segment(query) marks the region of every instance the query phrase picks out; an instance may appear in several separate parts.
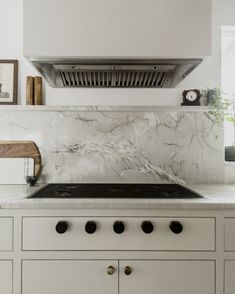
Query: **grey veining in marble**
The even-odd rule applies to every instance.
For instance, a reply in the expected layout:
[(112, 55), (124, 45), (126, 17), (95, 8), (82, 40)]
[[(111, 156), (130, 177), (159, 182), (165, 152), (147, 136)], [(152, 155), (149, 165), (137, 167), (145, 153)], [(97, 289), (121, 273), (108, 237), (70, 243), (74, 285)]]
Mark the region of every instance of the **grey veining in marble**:
[(34, 140), (39, 147), (42, 154), (43, 164), (42, 182), (157, 182), (220, 183), (224, 181), (223, 138), (223, 130), (214, 125), (212, 121), (208, 118), (207, 113), (201, 112), (120, 112), (58, 111), (43, 112), (31, 111), (8, 112), (1, 112), (0, 121), (0, 140)]

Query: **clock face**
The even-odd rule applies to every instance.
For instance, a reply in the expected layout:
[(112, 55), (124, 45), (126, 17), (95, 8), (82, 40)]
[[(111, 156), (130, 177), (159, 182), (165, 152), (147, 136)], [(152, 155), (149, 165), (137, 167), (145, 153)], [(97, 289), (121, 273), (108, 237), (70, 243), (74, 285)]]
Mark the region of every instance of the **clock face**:
[(188, 91), (186, 95), (186, 99), (191, 102), (195, 101), (197, 98), (197, 93), (195, 91), (191, 90), (192, 91)]

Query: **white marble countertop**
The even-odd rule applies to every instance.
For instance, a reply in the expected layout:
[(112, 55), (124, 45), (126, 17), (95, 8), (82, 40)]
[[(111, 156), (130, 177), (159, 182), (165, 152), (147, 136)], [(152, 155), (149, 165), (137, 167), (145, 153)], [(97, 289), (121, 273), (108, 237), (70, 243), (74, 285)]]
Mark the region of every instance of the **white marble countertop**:
[(235, 209), (235, 185), (225, 185), (217, 184), (215, 185), (188, 185), (188, 187), (192, 189), (205, 197), (206, 198), (184, 200), (180, 199), (101, 199), (27, 199), (30, 195), (43, 186), (39, 186), (31, 188), (26, 185), (0, 185), (0, 208), (11, 209), (25, 208), (38, 209), (91, 209), (89, 208), (98, 209), (144, 209)]

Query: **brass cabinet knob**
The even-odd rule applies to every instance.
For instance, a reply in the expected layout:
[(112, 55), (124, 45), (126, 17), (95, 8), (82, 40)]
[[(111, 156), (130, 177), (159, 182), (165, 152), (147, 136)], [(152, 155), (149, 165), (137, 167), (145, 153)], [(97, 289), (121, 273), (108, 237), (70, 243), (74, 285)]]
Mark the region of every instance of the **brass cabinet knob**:
[(108, 266), (106, 270), (106, 271), (108, 275), (112, 275), (115, 271), (115, 268), (112, 266)]
[(128, 266), (127, 265), (124, 269), (124, 271), (126, 275), (130, 275), (132, 272), (132, 268)]

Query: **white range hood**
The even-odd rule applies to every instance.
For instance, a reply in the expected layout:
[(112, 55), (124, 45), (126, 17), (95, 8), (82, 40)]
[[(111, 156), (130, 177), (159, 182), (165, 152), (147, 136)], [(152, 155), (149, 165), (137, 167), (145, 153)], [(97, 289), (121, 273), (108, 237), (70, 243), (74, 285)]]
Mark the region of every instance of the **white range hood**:
[(202, 60), (206, 56), (211, 55), (211, 0), (76, 0), (24, 0), (24, 54), (53, 87), (173, 87), (190, 73)]

